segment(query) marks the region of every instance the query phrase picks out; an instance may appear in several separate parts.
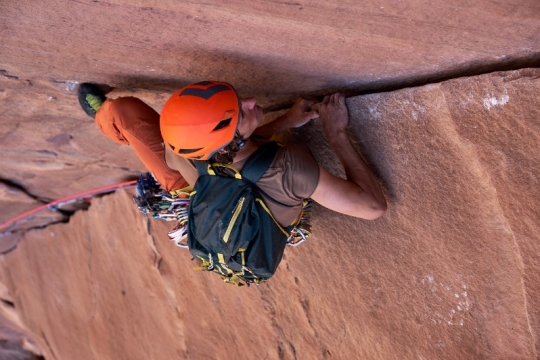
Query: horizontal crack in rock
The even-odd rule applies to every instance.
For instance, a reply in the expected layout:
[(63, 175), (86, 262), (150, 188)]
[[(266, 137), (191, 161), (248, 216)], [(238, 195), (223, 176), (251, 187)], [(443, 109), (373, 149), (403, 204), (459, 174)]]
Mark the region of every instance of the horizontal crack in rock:
[(18, 80), (19, 78), (17, 76), (9, 75), (6, 70), (2, 69), (0, 69), (0, 76), (6, 77), (6, 78), (10, 79), (14, 79)]
[[(509, 56), (497, 61), (486, 62), (486, 60), (479, 60), (460, 64), (450, 68), (432, 73), (418, 76), (408, 77), (386, 78), (356, 87), (343, 88), (341, 87), (329, 88), (319, 91), (307, 94), (305, 96), (314, 97), (322, 97), (339, 91), (350, 97), (395, 91), (411, 87), (418, 87), (464, 77), (476, 76), (493, 72), (517, 70), (527, 68), (536, 68), (540, 67), (540, 51), (531, 51), (529, 54), (520, 56), (511, 57)], [(278, 111), (290, 108), (296, 99), (278, 103), (264, 108), (267, 112)]]

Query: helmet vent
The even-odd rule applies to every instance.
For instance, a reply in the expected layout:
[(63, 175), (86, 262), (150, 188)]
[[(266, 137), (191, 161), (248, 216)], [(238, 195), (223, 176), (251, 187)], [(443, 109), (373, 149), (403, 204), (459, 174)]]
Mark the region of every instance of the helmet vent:
[(175, 150), (175, 146), (171, 145), (173, 144), (168, 144), (173, 151)]
[(231, 90), (230, 88), (225, 85), (221, 84), (218, 84), (211, 86), (206, 89), (190, 88), (189, 87), (182, 91), (179, 95), (180, 96), (184, 96), (189, 95), (199, 97), (204, 99), (207, 100), (213, 96), (214, 95), (220, 92)]
[(198, 151), (202, 149), (203, 148), (199, 148), (195, 149), (179, 149), (178, 153), (181, 154), (190, 154)]
[(228, 118), (228, 119), (221, 120), (218, 124), (213, 130), (214, 131), (216, 131), (226, 127), (229, 126), (232, 120), (232, 118)]

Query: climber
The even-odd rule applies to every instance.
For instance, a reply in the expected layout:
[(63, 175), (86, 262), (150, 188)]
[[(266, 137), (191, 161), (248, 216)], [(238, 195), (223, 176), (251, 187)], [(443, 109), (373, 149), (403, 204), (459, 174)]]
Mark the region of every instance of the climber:
[(346, 132), (349, 118), (344, 95), (339, 93), (325, 97), (318, 112), (309, 110), (314, 101), (300, 99), (284, 116), (260, 128), (263, 114), (254, 98), (239, 98), (231, 84), (216, 82), (201, 82), (181, 89), (170, 97), (163, 108), (160, 121), (161, 130), (165, 145), (165, 158), (168, 166), (179, 171), (190, 184), (194, 184), (198, 175), (192, 160), (206, 160), (210, 162), (229, 163), (240, 170), (247, 158), (261, 146), (263, 138), (267, 138), (286, 129), (300, 127), (318, 116), (329, 142), (345, 169), (347, 180), (332, 175), (317, 163), (308, 149), (302, 145), (292, 144), (281, 147), (269, 169), (256, 184), (266, 193), (266, 197), (277, 201), (265, 201), (278, 222), (284, 226), (293, 223), (301, 211), (303, 200), (308, 197), (326, 208), (348, 215), (371, 220), (382, 216), (386, 210), (386, 201), (376, 177), (353, 146)]
[[(225, 283), (238, 286), (264, 283), (274, 275), (282, 258), (286, 245), (296, 246), (311, 235), (309, 220), (310, 198), (327, 208), (349, 215), (366, 219), (376, 219), (386, 212), (386, 201), (375, 176), (352, 145), (346, 133), (349, 118), (344, 95), (338, 93), (325, 97), (318, 111), (309, 110), (314, 101), (300, 99), (287, 113), (270, 123), (260, 127), (264, 114), (254, 98), (239, 98), (232, 85), (222, 82), (204, 81), (184, 87), (171, 96), (162, 109), (160, 127), (165, 146), (165, 160), (168, 166), (180, 172), (194, 188), (189, 194), (189, 210), (185, 224), (178, 229), (187, 240), (187, 244), (175, 244), (188, 248), (192, 256), (200, 261), (200, 269), (217, 273)], [(265, 140), (286, 129), (302, 126), (318, 116), (328, 139), (345, 169), (347, 180), (332, 175), (318, 165), (308, 148), (301, 145), (280, 145), (275, 142)]]
[[(159, 129), (159, 114), (136, 97), (122, 97), (109, 100), (98, 87), (88, 83), (81, 84), (78, 91), (79, 101), (84, 111), (95, 120), (102, 132), (116, 142), (131, 145), (145, 166), (156, 178), (165, 190), (174, 191), (196, 182), (197, 173), (190, 158), (231, 163), (241, 168), (243, 162), (262, 144), (261, 140), (269, 138), (289, 128), (299, 127), (318, 117), (329, 142), (345, 169), (347, 180), (332, 175), (317, 163), (307, 148), (301, 145), (293, 144), (285, 146), (280, 150), (270, 171), (260, 180), (262, 189), (290, 207), (283, 209), (273, 203), (269, 204), (278, 221), (283, 224), (289, 224), (297, 217), (302, 205), (302, 199), (310, 197), (319, 204), (340, 213), (366, 219), (376, 219), (386, 212), (386, 202), (376, 177), (353, 146), (346, 133), (349, 119), (344, 95), (338, 93), (325, 97), (318, 112), (308, 110), (315, 101), (299, 99), (288, 112), (271, 123), (259, 127), (262, 120), (262, 110), (253, 98), (239, 98), (232, 86), (226, 83), (203, 82), (185, 87), (170, 98), (164, 106), (161, 118), (161, 133)], [(214, 142), (212, 136), (202, 135), (204, 125), (194, 124), (201, 130), (193, 131), (182, 129), (181, 116), (193, 110), (193, 119), (208, 114), (214, 127), (222, 122), (225, 112), (231, 110), (230, 120), (223, 131), (226, 135)], [(202, 97), (177, 95), (186, 89), (203, 93), (215, 86), (225, 86), (229, 91), (221, 91), (230, 95), (229, 104), (223, 104), (226, 108), (213, 108), (197, 107), (196, 102), (207, 101)], [(186, 147), (202, 150), (187, 154), (177, 152)], [(176, 151), (172, 150), (171, 145), (175, 146)]]
[[(315, 101), (299, 99), (289, 111), (272, 122), (260, 127), (264, 114), (254, 98), (239, 98), (234, 88), (229, 83), (205, 81), (184, 87), (170, 97), (164, 106), (159, 122), (161, 137), (156, 129), (156, 113), (137, 98), (107, 99), (94, 85), (82, 84), (79, 90), (79, 101), (89, 116), (94, 115), (103, 132), (114, 140), (131, 144), (147, 167), (169, 192), (158, 195), (142, 182), (135, 203), (147, 215), (149, 207), (158, 218), (166, 207), (167, 216), (178, 219), (178, 225), (169, 232), (169, 237), (180, 247), (188, 248), (191, 254), (200, 261), (200, 269), (214, 271), (226, 283), (238, 286), (263, 283), (273, 276), (282, 258), (285, 246), (301, 244), (311, 233), (309, 222), (310, 198), (327, 208), (344, 214), (366, 219), (376, 219), (386, 212), (386, 201), (375, 176), (353, 146), (346, 133), (349, 119), (344, 95), (338, 93), (325, 97), (318, 110), (309, 110)], [(345, 169), (347, 180), (332, 175), (318, 164), (307, 147), (292, 144), (281, 146), (270, 140), (284, 130), (301, 126), (319, 117), (327, 138)], [(186, 185), (186, 180), (194, 189), (181, 190), (174, 187)], [(163, 185), (169, 179), (176, 180), (175, 185)]]

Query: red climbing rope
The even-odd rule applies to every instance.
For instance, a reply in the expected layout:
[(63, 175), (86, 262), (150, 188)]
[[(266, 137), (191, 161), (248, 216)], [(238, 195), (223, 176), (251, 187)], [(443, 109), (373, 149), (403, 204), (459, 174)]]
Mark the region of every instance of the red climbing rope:
[[(27, 219), (44, 210), (55, 210), (64, 205), (72, 202), (78, 199), (88, 198), (105, 193), (112, 192), (118, 190), (133, 188), (137, 186), (137, 180), (124, 182), (106, 186), (78, 193), (40, 206), (17, 216), (0, 225), (0, 231), (4, 230), (19, 221)], [(12, 233), (11, 230), (3, 233), (0, 232), (0, 236)]]

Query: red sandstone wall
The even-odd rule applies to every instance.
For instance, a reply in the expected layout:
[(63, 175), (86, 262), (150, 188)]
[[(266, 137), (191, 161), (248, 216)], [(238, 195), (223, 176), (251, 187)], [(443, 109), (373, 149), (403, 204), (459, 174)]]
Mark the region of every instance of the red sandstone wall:
[[(278, 274), (268, 286), (238, 291), (221, 287), (210, 291), (208, 284), (218, 282), (190, 270), (189, 257), (163, 240), (168, 224), (152, 223), (150, 233), (123, 194), (95, 202), (88, 213), (79, 213), (70, 223), (27, 234), (15, 249), (20, 238), (0, 239), (1, 262), (0, 283), (0, 314), (10, 320), (10, 330), (0, 336), (15, 343), (22, 338), (20, 358), (39, 351), (27, 337), (34, 339), (47, 358), (67, 359), (80, 358), (324, 358), (538, 358), (539, 303), (538, 282), (538, 118), (538, 70), (532, 69), (489, 74), (494, 70), (534, 67), (540, 65), (540, 3), (536, 0), (427, 1), (329, 2), (206, 1), (202, 3), (169, 1), (80, 1), (50, 0), (38, 2), (0, 2), (0, 154), (0, 223), (37, 203), (130, 178), (145, 170), (128, 146), (120, 146), (103, 137), (76, 104), (76, 83), (90, 80), (115, 87), (110, 96), (137, 95), (159, 111), (170, 93), (189, 82), (214, 78), (233, 82), (242, 96), (255, 95), (266, 109), (281, 109), (300, 95), (323, 95), (339, 89), (353, 95), (373, 93), (347, 100), (352, 114), (351, 134), (381, 177), (391, 206), (386, 217), (373, 223), (355, 220), (316, 207), (314, 239), (297, 249), (290, 249)], [(331, 171), (341, 172), (315, 123), (294, 134), (295, 141), (306, 143)], [(247, 335), (234, 338), (224, 330), (226, 324)], [(114, 211), (126, 212), (122, 221), (115, 220)], [(460, 78), (466, 74), (487, 75)]]
[[(47, 358), (154, 359), (174, 358), (213, 359), (295, 358), (430, 359), (536, 359), (540, 319), (538, 315), (538, 212), (536, 184), (540, 168), (531, 154), (538, 153), (539, 70), (532, 69), (459, 79), (416, 88), (352, 98), (347, 101), (352, 117), (351, 134), (381, 177), (387, 191), (390, 211), (381, 219), (370, 222), (343, 216), (316, 206), (313, 214), (315, 236), (298, 248), (288, 249), (275, 277), (266, 285), (238, 289), (222, 284), (215, 275), (190, 270), (194, 265), (188, 253), (167, 242), (165, 233), (171, 225), (157, 220), (147, 222), (137, 211), (125, 192), (95, 200), (89, 211), (77, 213), (68, 225), (57, 225), (26, 235), (16, 250), (2, 257), (0, 276), (10, 290), (23, 322)], [(341, 171), (316, 122), (296, 133), (296, 140), (305, 142), (324, 165), (336, 173)]]

